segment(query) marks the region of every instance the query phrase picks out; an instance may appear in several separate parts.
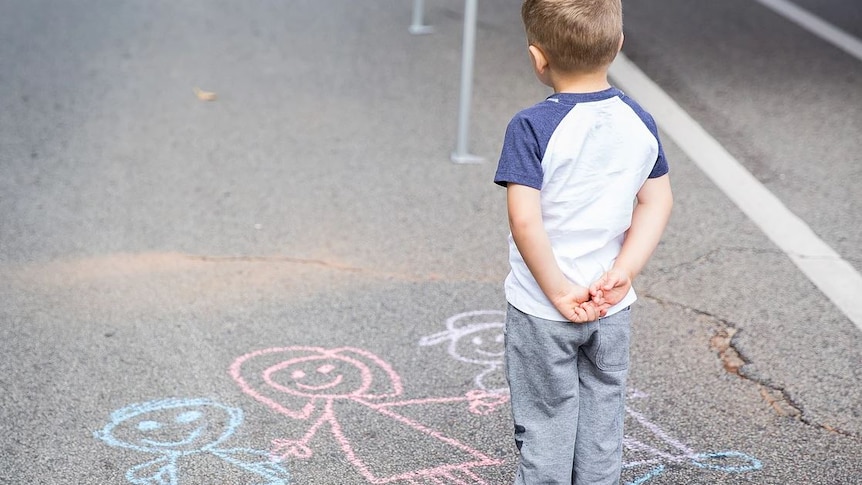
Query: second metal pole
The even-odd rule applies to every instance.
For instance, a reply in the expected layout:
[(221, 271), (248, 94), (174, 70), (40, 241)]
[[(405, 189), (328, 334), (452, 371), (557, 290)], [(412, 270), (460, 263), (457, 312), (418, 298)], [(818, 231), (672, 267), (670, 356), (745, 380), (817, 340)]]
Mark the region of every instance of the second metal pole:
[(470, 154), (468, 150), (469, 140), (470, 110), (472, 91), (477, 15), (477, 0), (465, 0), (464, 29), (462, 51), (462, 60), (458, 127), (456, 147), (451, 156), (451, 160), (456, 163), (477, 163), (484, 160), (480, 157)]
[(412, 20), (412, 23), (409, 28), (409, 32), (415, 35), (428, 34), (434, 31), (433, 27), (424, 24), (424, 0), (414, 0)]

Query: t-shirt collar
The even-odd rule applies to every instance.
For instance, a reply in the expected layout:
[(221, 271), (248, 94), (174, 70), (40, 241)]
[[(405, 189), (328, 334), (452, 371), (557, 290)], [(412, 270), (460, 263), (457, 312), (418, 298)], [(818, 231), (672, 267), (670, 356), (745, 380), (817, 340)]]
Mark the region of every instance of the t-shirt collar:
[(610, 87), (610, 88), (600, 91), (588, 93), (556, 93), (550, 96), (546, 99), (547, 101), (571, 105), (580, 103), (600, 101), (606, 99), (620, 95), (621, 93), (616, 87)]

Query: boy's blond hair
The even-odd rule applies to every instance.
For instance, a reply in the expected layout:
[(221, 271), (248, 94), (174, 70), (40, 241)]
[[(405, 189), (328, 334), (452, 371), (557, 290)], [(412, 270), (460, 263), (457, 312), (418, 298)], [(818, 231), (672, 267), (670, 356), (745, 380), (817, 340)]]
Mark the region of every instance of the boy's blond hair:
[(622, 34), (622, 11), (621, 0), (525, 0), (522, 6), (522, 16), (529, 44), (539, 47), (548, 59), (551, 68), (563, 73), (580, 72), (590, 72), (608, 65), (612, 62), (618, 52)]

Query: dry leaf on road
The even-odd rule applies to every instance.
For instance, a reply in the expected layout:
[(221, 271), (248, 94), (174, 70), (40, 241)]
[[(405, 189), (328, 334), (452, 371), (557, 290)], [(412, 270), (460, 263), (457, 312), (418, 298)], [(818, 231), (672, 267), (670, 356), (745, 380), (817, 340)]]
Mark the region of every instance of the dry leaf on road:
[(203, 101), (213, 101), (217, 98), (216, 93), (212, 92), (204, 91), (197, 87), (195, 87), (194, 90), (195, 93), (198, 98)]

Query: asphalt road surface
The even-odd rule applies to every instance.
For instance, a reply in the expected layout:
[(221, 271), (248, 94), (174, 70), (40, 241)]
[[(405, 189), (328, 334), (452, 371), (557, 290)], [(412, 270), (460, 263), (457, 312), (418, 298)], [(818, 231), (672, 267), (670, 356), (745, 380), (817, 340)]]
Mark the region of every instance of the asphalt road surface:
[[(486, 162), (461, 166), (448, 161), (455, 140), (464, 2), (452, 0), (426, 1), (426, 20), (436, 31), (427, 37), (408, 34), (413, 2), (162, 0), (0, 1), (0, 484), (303, 484), (506, 485), (517, 464), (501, 359), (502, 281), (507, 271), (504, 191), (491, 182), (505, 127), (512, 114), (549, 94), (529, 72), (517, 0), (480, 0), (470, 148)], [(637, 287), (623, 474), (624, 484), (862, 484), (862, 331), (692, 161), (670, 136), (663, 136), (677, 202), (669, 229)], [(855, 270), (862, 271), (862, 62), (754, 0), (709, 1), (626, 1), (626, 55)], [(862, 6), (851, 0), (797, 0), (797, 5), (857, 38), (862, 36)]]

